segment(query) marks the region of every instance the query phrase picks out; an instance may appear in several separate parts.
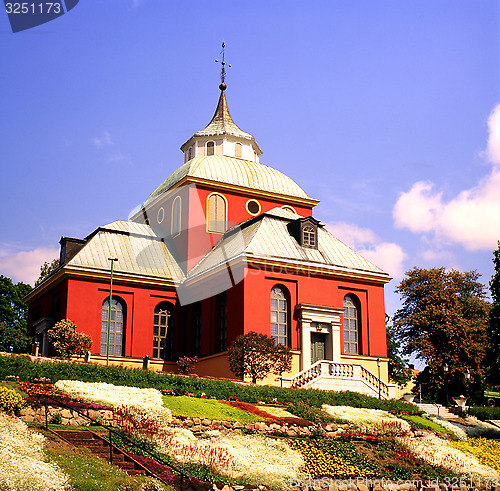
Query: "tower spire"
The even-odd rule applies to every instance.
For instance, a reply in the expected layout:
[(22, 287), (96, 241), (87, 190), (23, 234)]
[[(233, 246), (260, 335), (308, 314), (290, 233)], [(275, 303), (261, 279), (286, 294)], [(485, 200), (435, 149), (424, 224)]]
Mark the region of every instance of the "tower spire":
[[(225, 83), (226, 72), (225, 67), (226, 67), (225, 56), (225, 46), (226, 46), (224, 41), (223, 39), (222, 46), (222, 51), (221, 49), (222, 58), (220, 62), (221, 64), (221, 74), (220, 72), (221, 79), (221, 83), (219, 86), (220, 90), (224, 91), (227, 87)], [(219, 62), (218, 58), (214, 61)], [(226, 66), (231, 67), (230, 63)]]

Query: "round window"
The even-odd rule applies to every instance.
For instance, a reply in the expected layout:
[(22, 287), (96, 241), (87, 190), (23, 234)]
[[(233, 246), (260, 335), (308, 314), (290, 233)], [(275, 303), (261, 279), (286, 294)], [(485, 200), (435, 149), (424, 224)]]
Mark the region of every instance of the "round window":
[(161, 224), (163, 222), (164, 218), (164, 208), (162, 207), (158, 209), (157, 216), (157, 220), (158, 224)]
[(249, 214), (253, 215), (257, 215), (261, 212), (261, 207), (258, 201), (254, 200), (248, 200), (246, 204), (246, 207)]

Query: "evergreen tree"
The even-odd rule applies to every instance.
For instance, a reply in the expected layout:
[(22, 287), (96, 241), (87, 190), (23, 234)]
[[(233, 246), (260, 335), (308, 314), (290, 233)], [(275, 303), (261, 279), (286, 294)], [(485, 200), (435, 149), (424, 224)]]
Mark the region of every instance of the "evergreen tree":
[(490, 313), (490, 325), (488, 333), (489, 344), (488, 349), (488, 365), (489, 369), (488, 378), (488, 382), (494, 385), (500, 385), (500, 241), (498, 241), (498, 249), (493, 253), (494, 273), (489, 284), (493, 303)]
[(0, 275), (0, 351), (13, 352), (26, 352), (29, 342), (26, 334), (27, 326), (27, 306), (22, 299), (32, 290), (31, 286), (21, 282), (14, 284), (10, 278)]

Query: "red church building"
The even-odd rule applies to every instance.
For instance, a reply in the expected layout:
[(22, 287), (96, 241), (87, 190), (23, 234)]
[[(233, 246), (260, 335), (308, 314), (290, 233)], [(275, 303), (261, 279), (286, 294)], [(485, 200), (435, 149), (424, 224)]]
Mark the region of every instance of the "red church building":
[[(260, 163), (261, 150), (252, 135), (241, 130), (233, 121), (228, 109), (223, 82), (216, 111), (210, 123), (183, 144), (184, 163), (160, 184), (128, 222), (119, 220), (99, 228), (83, 239), (62, 237), (59, 268), (28, 295), (30, 332), (39, 343), (41, 355), (51, 354), (46, 330), (60, 319), (68, 318), (93, 339), (91, 360), (104, 363), (108, 353), (110, 363), (141, 367), (146, 358), (149, 369), (176, 372), (176, 359), (182, 356), (197, 356), (196, 374), (233, 378), (229, 368), (226, 350), (239, 335), (252, 331), (266, 334), (293, 350), (293, 369), (281, 378), (268, 377), (264, 382), (299, 387), (314, 387), (335, 390), (353, 390), (381, 397), (394, 397), (396, 388), (388, 383), (387, 372), (384, 286), (390, 279), (389, 275), (335, 238), (312, 214), (317, 202), (290, 178), (273, 168)], [(111, 257), (113, 261), (113, 290), (110, 304)], [(112, 320), (108, 327), (109, 308)]]

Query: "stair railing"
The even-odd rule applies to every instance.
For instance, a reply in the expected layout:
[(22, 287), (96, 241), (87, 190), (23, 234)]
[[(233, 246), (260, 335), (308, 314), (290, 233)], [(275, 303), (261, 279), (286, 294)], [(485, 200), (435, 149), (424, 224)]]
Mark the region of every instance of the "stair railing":
[(184, 491), (184, 479), (188, 480), (188, 490), (192, 485), (191, 479), (179, 469), (173, 465), (163, 460), (146, 448), (128, 438), (127, 436), (123, 435), (110, 426), (104, 424), (96, 420), (74, 407), (55, 397), (45, 394), (45, 429), (48, 430), (48, 398), (59, 404), (78, 413), (79, 415), (88, 420), (94, 425), (100, 426), (108, 430), (109, 434), (110, 458), (110, 463), (112, 464), (113, 455), (112, 450), (113, 446), (112, 441), (112, 434), (118, 435), (120, 439), (124, 439), (130, 446), (137, 448), (146, 453), (152, 458), (160, 464), (168, 467), (180, 476), (180, 491)]

